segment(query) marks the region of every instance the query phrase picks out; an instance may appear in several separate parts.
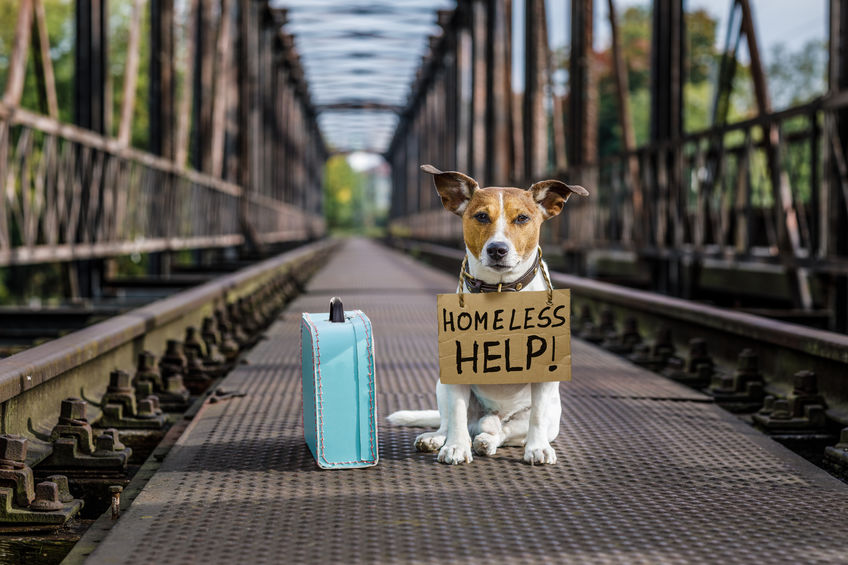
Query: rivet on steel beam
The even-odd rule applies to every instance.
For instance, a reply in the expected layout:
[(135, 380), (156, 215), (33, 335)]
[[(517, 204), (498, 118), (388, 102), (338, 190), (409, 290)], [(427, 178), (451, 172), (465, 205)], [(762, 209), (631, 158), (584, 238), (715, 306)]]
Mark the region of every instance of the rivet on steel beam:
[(642, 339), (638, 329), (638, 320), (634, 317), (629, 317), (624, 320), (623, 328), (621, 333), (613, 332), (606, 335), (602, 347), (615, 353), (622, 354), (630, 353), (637, 344), (641, 343)]
[(667, 367), (661, 373), (674, 380), (695, 388), (703, 388), (710, 384), (714, 371), (713, 362), (707, 351), (706, 341), (701, 338), (692, 338), (689, 343), (689, 354), (685, 363), (680, 359), (676, 357), (669, 358)]
[(817, 377), (813, 371), (807, 370), (802, 370), (795, 373), (793, 377), (793, 393), (799, 395), (818, 394)]
[(652, 346), (652, 357), (661, 358), (664, 363), (666, 361), (675, 354), (675, 348), (673, 342), (673, 329), (669, 326), (662, 326), (657, 334), (653, 345)]
[(149, 381), (153, 383), (153, 389), (157, 390), (162, 388), (162, 382), (160, 373), (156, 367), (156, 358), (154, 354), (148, 351), (142, 351), (138, 354), (137, 363), (137, 367), (135, 377), (135, 382), (144, 381)]
[(689, 343), (689, 353), (687, 365), (687, 371), (691, 373), (697, 373), (699, 365), (707, 365), (711, 367), (713, 363), (712, 359), (708, 353), (706, 340), (702, 338), (692, 338)]
[(756, 411), (761, 404), (764, 396), (764, 379), (759, 370), (758, 356), (752, 349), (745, 349), (737, 356), (737, 368), (733, 376), (717, 372), (713, 375), (710, 386), (708, 391), (721, 406), (733, 412), (747, 412)]
[[(35, 497), (34, 488), (34, 482), (32, 469), (26, 465), (26, 459), (28, 444), (27, 439), (22, 436), (10, 434), (2, 434), (0, 438), (0, 478), (9, 488), (12, 498), (11, 502), (20, 507), (26, 508)], [(1, 514), (4, 508), (0, 508)]]
[(59, 421), (51, 431), (51, 440), (54, 444), (54, 455), (56, 455), (56, 443), (65, 440), (69, 441), (68, 446), (75, 450), (78, 449), (81, 453), (89, 455), (93, 453), (94, 447), (92, 429), (86, 417), (87, 404), (84, 400), (72, 397), (64, 399), (61, 404)]
[(771, 419), (776, 420), (787, 420), (791, 418), (792, 414), (790, 410), (789, 403), (786, 399), (776, 399), (773, 405), (771, 415)]
[(68, 478), (64, 475), (52, 475), (47, 477), (47, 480), (56, 484), (58, 488), (59, 500), (64, 503), (70, 502), (74, 500), (70, 492)]
[(213, 317), (208, 316), (203, 319), (201, 330), (201, 335), (208, 349), (211, 345), (219, 345), (221, 341), (220, 339), (218, 327)]
[(818, 393), (816, 374), (811, 371), (798, 371), (793, 378), (793, 389), (786, 399), (771, 399), (767, 397), (763, 409), (753, 416), (754, 423), (759, 427), (772, 434), (814, 434), (823, 433), (827, 428), (826, 402), (822, 395)]
[(134, 380), (137, 398), (143, 399), (154, 393), (158, 395), (160, 403), (169, 409), (182, 409), (187, 406), (189, 394), (188, 390), (183, 386), (181, 374), (173, 374), (163, 379), (159, 371), (156, 367), (156, 357), (148, 351), (141, 351), (138, 357), (138, 365)]
[(112, 427), (103, 431), (96, 439), (96, 450), (93, 455), (97, 457), (106, 456), (110, 456), (127, 448), (120, 441), (118, 431)]
[(158, 415), (150, 396), (142, 400), (138, 401), (137, 406), (137, 410), (136, 417), (143, 419), (155, 418)]
[(61, 402), (60, 415), (59, 419), (60, 423), (71, 424), (79, 422), (87, 422), (86, 413), (86, 409), (87, 403), (82, 399), (70, 397), (65, 399)]
[(604, 308), (601, 312), (601, 316), (599, 328), (602, 335), (605, 335), (611, 332), (616, 332), (615, 321), (615, 316), (613, 311), (609, 308)]
[(763, 407), (758, 411), (758, 414), (767, 415), (771, 414), (774, 408), (774, 404), (776, 399), (776, 397), (772, 395), (767, 395), (764, 399), (763, 403)]
[(195, 326), (187, 326), (185, 332), (185, 339), (184, 337), (183, 347), (185, 351), (194, 350), (199, 358), (203, 358), (206, 354), (206, 349), (205, 344), (202, 340), (200, 334)]
[(133, 392), (130, 375), (125, 371), (119, 369), (115, 369), (110, 374), (110, 383), (108, 386), (107, 390), (113, 392), (129, 393)]
[(174, 339), (169, 339), (166, 343), (166, 349), (165, 353), (161, 358), (159, 362), (160, 371), (163, 377), (179, 374), (184, 374), (187, 366), (187, 361), (185, 356), (182, 342)]
[(30, 505), (31, 510), (39, 512), (51, 512), (61, 510), (64, 505), (60, 499), (58, 486), (55, 482), (47, 481), (36, 484), (35, 491), (35, 499)]
[(27, 440), (23, 436), (11, 434), (4, 434), (0, 436), (0, 468), (9, 469), (19, 469), (25, 466), (28, 444)]
[(208, 387), (211, 381), (211, 377), (207, 372), (201, 360), (199, 359), (195, 350), (190, 350), (186, 352), (187, 366), (185, 371), (184, 382), (185, 386), (194, 394), (200, 394)]
[(19, 526), (50, 525), (60, 526), (79, 511), (82, 506), (82, 501), (74, 500), (69, 493), (67, 478), (63, 476), (50, 476), (47, 481), (34, 485), (33, 471), (25, 462), (27, 447), (27, 440), (21, 436), (14, 436), (5, 434), (0, 437), (0, 455), (4, 456), (4, 462), (9, 464), (0, 465), (0, 480), (3, 484), (0, 488), (0, 523)]
[(825, 452), (825, 462), (834, 472), (848, 479), (848, 427), (841, 429), (839, 442), (835, 445), (826, 447)]

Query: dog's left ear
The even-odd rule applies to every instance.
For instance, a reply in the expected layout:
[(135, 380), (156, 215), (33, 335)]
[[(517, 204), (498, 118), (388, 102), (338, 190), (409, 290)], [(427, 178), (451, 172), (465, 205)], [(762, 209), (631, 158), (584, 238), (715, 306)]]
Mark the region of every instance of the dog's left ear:
[(569, 185), (557, 180), (545, 180), (533, 184), (529, 189), (534, 199), (542, 212), (544, 219), (549, 219), (559, 214), (562, 210), (565, 203), (572, 194), (577, 194), (583, 196), (588, 196), (589, 192), (581, 186), (575, 185)]
[(473, 179), (464, 174), (454, 171), (443, 172), (432, 165), (421, 165), (421, 170), (434, 176), (434, 182), (443, 204), (447, 210), (456, 214), (462, 216), (474, 191), (478, 189), (478, 183)]

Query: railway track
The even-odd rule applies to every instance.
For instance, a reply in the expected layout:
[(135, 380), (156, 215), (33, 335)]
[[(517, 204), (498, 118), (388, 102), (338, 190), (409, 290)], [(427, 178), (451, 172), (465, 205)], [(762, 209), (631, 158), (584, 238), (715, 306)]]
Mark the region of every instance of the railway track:
[[(817, 464), (844, 478), (848, 478), (848, 336), (597, 281), (552, 271), (551, 278), (557, 288), (571, 288), (573, 302), (572, 335), (601, 346), (646, 367), (707, 394), (717, 403)], [(407, 240), (392, 240), (390, 244), (450, 272), (458, 273), (463, 255), (462, 251), (444, 246)]]
[(0, 519), (0, 562), (57, 563), (95, 518), (108, 511), (135, 474), (147, 460), (158, 461), (200, 403), (221, 400), (227, 396), (214, 385), (260, 337), (261, 333), (339, 243), (331, 239), (307, 244), (140, 307), (116, 315), (0, 360)]

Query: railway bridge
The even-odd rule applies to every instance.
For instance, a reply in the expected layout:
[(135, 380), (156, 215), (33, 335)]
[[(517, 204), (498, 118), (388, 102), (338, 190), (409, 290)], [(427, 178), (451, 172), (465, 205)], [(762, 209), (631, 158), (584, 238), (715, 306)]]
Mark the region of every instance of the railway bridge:
[[(845, 563), (848, 501), (848, 1), (674, 0), (0, 0), (0, 561), (12, 563), (526, 563)], [(465, 252), (461, 220), (447, 212), (420, 164), (466, 173), (481, 185), (527, 187), (541, 179), (560, 179), (590, 190), (543, 227), (540, 244), (554, 287), (571, 289), (572, 380), (560, 383), (562, 411), (554, 465), (527, 465), (521, 447), (506, 447), (463, 466), (442, 465), (412, 445), (420, 429), (389, 425), (385, 416), (398, 409), (435, 409), (438, 374), (436, 295), (455, 292)], [(367, 469), (321, 470), (304, 441), (300, 313), (326, 311), (333, 296), (370, 317), (374, 345), (372, 417), (380, 463)]]

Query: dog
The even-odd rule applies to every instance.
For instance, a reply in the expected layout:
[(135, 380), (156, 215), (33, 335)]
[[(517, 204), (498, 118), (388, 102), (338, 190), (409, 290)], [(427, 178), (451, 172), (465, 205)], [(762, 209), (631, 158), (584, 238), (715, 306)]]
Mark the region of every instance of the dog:
[[(457, 292), (496, 289), (500, 285), (510, 290), (525, 291), (547, 290), (547, 266), (540, 258), (539, 239), (541, 223), (559, 214), (572, 193), (588, 197), (587, 189), (555, 180), (536, 182), (527, 190), (509, 187), (479, 187), (476, 181), (463, 173), (452, 171), (444, 172), (431, 165), (424, 165), (420, 168), (433, 176), (436, 189), (445, 208), (462, 218), (469, 279), (461, 279)], [(397, 411), (388, 417), (390, 423), (397, 426), (438, 427), (436, 431), (423, 433), (415, 439), (417, 451), (438, 452), (437, 461), (447, 464), (471, 463), (473, 453), (482, 456), (493, 456), (500, 446), (524, 446), (524, 461), (532, 465), (556, 463), (556, 454), (551, 444), (559, 432), (561, 409), (558, 381), (524, 384), (468, 385), (438, 383), (436, 389), (438, 411)]]

